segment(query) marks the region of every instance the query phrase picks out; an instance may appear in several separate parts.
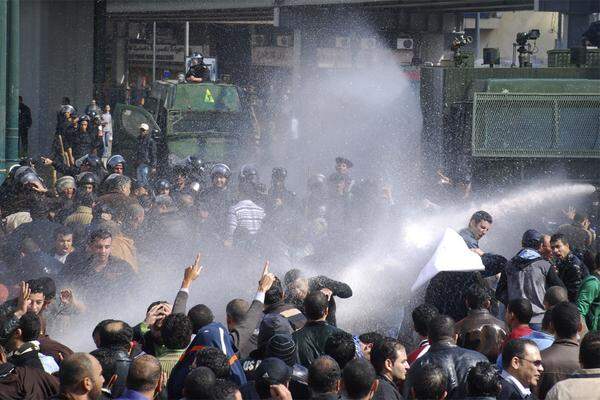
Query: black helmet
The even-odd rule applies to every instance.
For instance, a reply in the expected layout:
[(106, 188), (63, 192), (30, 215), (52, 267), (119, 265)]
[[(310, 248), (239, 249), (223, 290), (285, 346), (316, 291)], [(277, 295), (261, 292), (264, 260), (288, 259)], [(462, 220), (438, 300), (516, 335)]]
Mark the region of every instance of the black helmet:
[(307, 183), (309, 188), (315, 190), (313, 189), (318, 189), (324, 187), (326, 180), (326, 179), (325, 175), (321, 174), (317, 174), (310, 176)]
[(245, 182), (258, 183), (259, 179), (258, 172), (254, 166), (249, 164), (243, 165), (240, 171), (239, 180), (241, 182)]
[(157, 181), (154, 186), (155, 191), (159, 192), (167, 190), (170, 190), (171, 186), (171, 184), (165, 179), (161, 179)]
[(24, 185), (32, 183), (33, 184), (37, 183), (42, 184), (41, 180), (38, 175), (34, 172), (27, 172), (19, 176), (19, 184), (20, 182), (23, 186)]
[(282, 181), (286, 179), (287, 175), (287, 171), (285, 168), (281, 167), (274, 167), (272, 171), (272, 179)]
[(98, 183), (98, 179), (96, 175), (94, 173), (90, 172), (85, 172), (80, 174), (79, 174), (76, 181), (78, 187), (89, 184), (96, 186)]
[(16, 181), (20, 181), (22, 176), (23, 176), (28, 173), (32, 173), (35, 174), (35, 172), (31, 167), (27, 166), (21, 166), (17, 168), (16, 169), (14, 173), (14, 177)]
[(33, 158), (29, 157), (23, 157), (19, 160), (19, 164), (22, 166), (34, 167), (35, 165), (35, 161)]
[(77, 167), (81, 167), (81, 165), (87, 165), (94, 169), (98, 167), (101, 163), (101, 159), (97, 156), (92, 154), (88, 154), (76, 161), (76, 165)]
[(211, 170), (211, 178), (214, 178), (215, 175), (221, 175), (228, 179), (230, 178), (231, 174), (230, 168), (226, 165), (221, 163), (213, 166)]
[(61, 106), (60, 111), (60, 113), (64, 115), (64, 114), (69, 113), (70, 115), (74, 115), (75, 114), (75, 110), (74, 107), (68, 104), (66, 105)]
[(193, 52), (191, 56), (191, 59), (195, 59), (199, 61), (203, 61), (203, 57), (204, 58), (202, 54), (198, 52)]
[(115, 168), (118, 164), (122, 164), (124, 168), (126, 163), (126, 162), (123, 156), (119, 155), (114, 155), (108, 159), (107, 164), (107, 170), (108, 168), (111, 173)]
[(202, 160), (197, 156), (193, 155), (186, 157), (185, 163), (187, 167), (195, 171), (202, 171), (202, 164), (203, 166)]
[(85, 121), (90, 122), (90, 117), (87, 115), (84, 115), (80, 116), (78, 120), (80, 123)]

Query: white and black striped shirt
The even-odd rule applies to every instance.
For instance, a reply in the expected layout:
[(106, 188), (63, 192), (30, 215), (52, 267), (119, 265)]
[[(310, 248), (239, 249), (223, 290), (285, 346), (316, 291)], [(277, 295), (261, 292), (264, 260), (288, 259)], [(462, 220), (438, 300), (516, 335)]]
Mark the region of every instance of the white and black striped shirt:
[(229, 208), (228, 223), (228, 237), (231, 239), (234, 233), (238, 227), (244, 228), (252, 235), (257, 233), (260, 229), (262, 225), (262, 222), (266, 215), (264, 209), (260, 207), (250, 200), (243, 200)]

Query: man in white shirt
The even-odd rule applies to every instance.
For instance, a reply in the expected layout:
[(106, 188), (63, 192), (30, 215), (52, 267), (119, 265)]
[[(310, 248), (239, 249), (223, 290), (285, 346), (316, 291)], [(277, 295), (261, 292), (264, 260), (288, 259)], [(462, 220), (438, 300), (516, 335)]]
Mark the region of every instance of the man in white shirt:
[(107, 159), (111, 156), (113, 136), (112, 123), (112, 117), (110, 113), (111, 110), (110, 105), (105, 105), (104, 112), (101, 117), (101, 123), (104, 136), (103, 135), (104, 143), (104, 153), (101, 158)]

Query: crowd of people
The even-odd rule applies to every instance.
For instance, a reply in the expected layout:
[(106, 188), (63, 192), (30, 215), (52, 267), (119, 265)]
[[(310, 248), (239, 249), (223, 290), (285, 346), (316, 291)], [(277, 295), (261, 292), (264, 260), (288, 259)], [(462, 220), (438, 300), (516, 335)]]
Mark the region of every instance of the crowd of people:
[[(233, 251), (250, 266), (258, 256), (268, 260), (276, 247), (286, 258), (321, 267), (357, 253), (364, 238), (377, 229), (376, 222), (398, 215), (390, 189), (372, 181), (354, 181), (351, 176), (352, 162), (343, 156), (335, 159), (335, 171), (328, 176), (318, 174), (308, 178), (308, 195), (302, 200), (286, 186), (287, 170), (282, 167), (273, 167), (270, 188), (261, 182), (256, 167), (244, 164), (236, 177), (225, 163), (205, 163), (193, 156), (158, 173), (155, 148), (145, 123), (141, 125), (136, 160), (100, 152), (92, 142), (77, 142), (69, 122), (70, 112), (61, 112), (57, 132), (71, 132), (59, 152), (38, 161), (27, 159), (11, 168), (0, 190), (3, 239), (0, 283), (0, 399), (321, 399), (568, 399), (597, 397), (595, 385), (600, 383), (600, 258), (595, 251), (596, 237), (585, 214), (568, 211), (569, 222), (550, 235), (531, 229), (522, 234), (522, 248), (510, 260), (483, 250), (479, 243), (493, 226), (492, 215), (478, 210), (460, 233), (468, 249), (481, 257), (485, 271), (439, 273), (429, 282), (424, 299), (409, 314), (416, 344), (378, 331), (352, 332), (337, 323), (337, 303), (355, 294), (349, 284), (278, 262), (279, 277), (265, 261), (253, 299), (234, 298), (217, 311), (203, 303), (189, 305), (193, 283), (204, 276), (203, 259), (223, 259)], [(163, 277), (184, 273), (173, 302), (144, 297), (144, 320), (120, 320), (121, 311), (139, 294), (136, 284), (143, 276), (157, 292)], [(171, 267), (175, 243), (192, 243), (203, 248), (191, 265), (182, 270)], [(92, 338), (96, 349), (88, 353), (61, 339), (65, 331)], [(60, 176), (53, 188), (46, 185), (38, 169), (52, 165)], [(95, 316), (100, 308), (104, 316), (90, 333), (81, 328), (81, 316)], [(226, 293), (225, 282), (209, 282)], [(181, 257), (191, 257), (189, 248)]]

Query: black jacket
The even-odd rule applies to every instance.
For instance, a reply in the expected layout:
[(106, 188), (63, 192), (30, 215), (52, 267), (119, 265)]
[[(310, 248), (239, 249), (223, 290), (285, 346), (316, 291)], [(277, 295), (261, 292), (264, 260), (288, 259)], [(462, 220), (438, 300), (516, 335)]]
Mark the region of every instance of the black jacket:
[(325, 321), (308, 321), (303, 328), (293, 333), (293, 337), (297, 347), (298, 355), (301, 364), (307, 368), (308, 368), (315, 359), (325, 354), (325, 345), (328, 338), (339, 330)]
[(143, 136), (142, 135), (138, 136), (137, 140), (136, 165), (145, 164), (152, 168), (156, 168), (157, 160), (157, 148), (156, 143), (152, 137), (148, 134)]
[(378, 375), (379, 384), (377, 389), (373, 397), (373, 400), (403, 400), (404, 398), (400, 393), (396, 385), (384, 376)]
[(345, 283), (331, 279), (325, 276), (317, 276), (309, 279), (309, 289), (311, 292), (327, 288), (331, 290), (333, 294), (329, 300), (328, 309), (328, 314), (326, 321), (333, 326), (337, 326), (336, 321), (336, 305), (334, 297), (338, 297), (343, 299), (351, 297), (353, 294), (352, 289)]
[(448, 394), (448, 398), (456, 398), (463, 399), (466, 395), (466, 383), (469, 370), (479, 362), (488, 362), (488, 359), (483, 355), (475, 351), (461, 348), (449, 341), (442, 341), (431, 344), (429, 351), (415, 361), (408, 372), (407, 379), (404, 385), (404, 396), (408, 397), (411, 392), (413, 376), (425, 365), (430, 364), (435, 364), (441, 367), (445, 372), (448, 379), (447, 388)]
[(587, 267), (583, 264), (579, 258), (570, 252), (564, 260), (558, 260), (556, 265), (558, 272), (558, 276), (564, 284), (568, 292), (569, 301), (576, 302), (581, 284), (584, 278), (586, 278), (589, 274)]
[(500, 393), (497, 397), (498, 400), (534, 400), (537, 398), (533, 394), (523, 397), (517, 387), (511, 382), (501, 377), (500, 381), (502, 386), (502, 389)]

